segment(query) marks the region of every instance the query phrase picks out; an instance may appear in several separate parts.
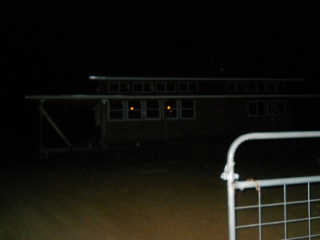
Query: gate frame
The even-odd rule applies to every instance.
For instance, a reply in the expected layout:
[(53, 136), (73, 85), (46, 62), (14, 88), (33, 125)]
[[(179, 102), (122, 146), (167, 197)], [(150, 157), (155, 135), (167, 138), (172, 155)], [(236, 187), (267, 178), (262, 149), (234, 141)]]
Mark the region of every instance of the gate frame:
[[(235, 166), (234, 158), (237, 148), (243, 143), (247, 141), (254, 140), (261, 140), (284, 139), (312, 138), (320, 138), (320, 131), (294, 131), (292, 132), (264, 132), (250, 133), (242, 135), (235, 139), (230, 146), (227, 155), (227, 162), (224, 171), (221, 175), (222, 179), (227, 181), (228, 205), (228, 216), (229, 236), (229, 240), (236, 240), (236, 235), (235, 202), (235, 193), (236, 189), (240, 189), (246, 187), (245, 185), (239, 186), (236, 182), (239, 178), (239, 174), (234, 172), (234, 164)], [(265, 183), (269, 184), (273, 180), (264, 180)], [(256, 183), (251, 182), (251, 187), (256, 187)], [(289, 178), (294, 182), (300, 178)], [(284, 179), (277, 179), (281, 181), (290, 179), (282, 178)], [(320, 178), (320, 176), (316, 177), (317, 183)], [(307, 178), (303, 180), (312, 180)], [(311, 179), (314, 180), (314, 177)]]

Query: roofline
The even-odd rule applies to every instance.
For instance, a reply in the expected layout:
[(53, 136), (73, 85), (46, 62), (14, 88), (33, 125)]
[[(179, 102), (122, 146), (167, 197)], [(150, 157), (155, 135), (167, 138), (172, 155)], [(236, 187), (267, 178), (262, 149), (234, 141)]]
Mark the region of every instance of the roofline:
[(89, 80), (96, 81), (304, 81), (304, 79), (302, 78), (204, 78), (198, 77), (194, 78), (190, 77), (123, 77), (101, 76), (97, 76), (91, 75), (90, 77), (89, 75)]
[(50, 100), (107, 100), (105, 101), (112, 100), (130, 100), (139, 99), (143, 100), (154, 99), (229, 99), (252, 98), (320, 98), (320, 95), (311, 94), (313, 95), (304, 94), (300, 95), (296, 94), (290, 94), (286, 95), (284, 94), (278, 95), (29, 95), (25, 96), (25, 99), (30, 100), (37, 100), (41, 101)]

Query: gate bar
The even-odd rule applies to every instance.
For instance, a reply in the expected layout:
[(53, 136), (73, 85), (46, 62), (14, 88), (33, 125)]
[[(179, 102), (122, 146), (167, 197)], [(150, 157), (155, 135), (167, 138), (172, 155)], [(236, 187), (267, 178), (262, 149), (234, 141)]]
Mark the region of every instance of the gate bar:
[(251, 188), (255, 188), (258, 186), (263, 187), (278, 186), (286, 184), (284, 185), (292, 185), (304, 183), (309, 183), (320, 182), (320, 176), (308, 176), (310, 177), (305, 177), (287, 178), (277, 179), (259, 180), (255, 180), (255, 182), (251, 181), (238, 181), (234, 183), (236, 189), (242, 190), (244, 189)]

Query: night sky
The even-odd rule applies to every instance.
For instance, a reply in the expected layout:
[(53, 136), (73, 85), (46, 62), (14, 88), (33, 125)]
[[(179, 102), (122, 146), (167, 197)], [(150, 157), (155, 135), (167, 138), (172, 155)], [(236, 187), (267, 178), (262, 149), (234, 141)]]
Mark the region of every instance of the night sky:
[(319, 7), (318, 1), (213, 1), (209, 3), (173, 1), (87, 1), (7, 1), (0, 2), (1, 32), (2, 45), (1, 50), (1, 102), (2, 116), (1, 132), (10, 146), (1, 148), (13, 153), (19, 145), (25, 146), (26, 142), (34, 141), (37, 148), (37, 124), (38, 110), (36, 105), (24, 100), (24, 95), (39, 94), (70, 94), (87, 93), (89, 75), (124, 76), (196, 77), (304, 77), (309, 82), (317, 82), (319, 75)]
[(3, 69), (2, 74), (5, 84), (1, 94), (16, 93), (29, 94), (87, 93), (88, 75), (132, 76), (221, 77), (304, 77), (308, 79), (316, 79), (318, 75), (319, 44), (319, 7), (317, 1), (240, 1), (213, 1), (209, 3), (166, 1), (100, 1), (77, 1), (13, 1), (1, 2), (2, 38), (6, 40), (3, 45), (1, 60)]

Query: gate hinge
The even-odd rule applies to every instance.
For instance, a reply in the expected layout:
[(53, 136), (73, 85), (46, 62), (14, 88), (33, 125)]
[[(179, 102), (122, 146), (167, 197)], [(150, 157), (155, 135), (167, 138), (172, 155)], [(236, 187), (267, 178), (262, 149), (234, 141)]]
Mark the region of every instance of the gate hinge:
[[(221, 179), (225, 180), (226, 181), (228, 180), (231, 173), (228, 172), (226, 171), (221, 174)], [(233, 172), (232, 177), (233, 182), (234, 180), (238, 180), (239, 178), (239, 174), (235, 173), (234, 174)]]

